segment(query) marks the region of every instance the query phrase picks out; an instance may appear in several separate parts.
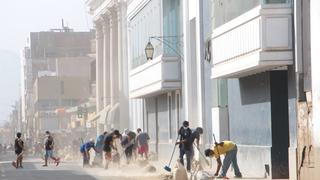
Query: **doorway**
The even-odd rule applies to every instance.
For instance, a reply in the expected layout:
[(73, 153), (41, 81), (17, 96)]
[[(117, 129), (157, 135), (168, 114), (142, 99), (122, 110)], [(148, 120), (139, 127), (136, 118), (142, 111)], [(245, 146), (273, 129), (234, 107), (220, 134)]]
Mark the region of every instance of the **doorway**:
[(289, 162), (288, 158), (289, 154), (288, 155), (289, 141), (289, 128), (288, 105), (288, 88), (287, 71), (270, 71), (270, 82), (271, 104), (271, 109), (272, 145), (271, 152), (272, 174), (272, 179), (289, 179)]

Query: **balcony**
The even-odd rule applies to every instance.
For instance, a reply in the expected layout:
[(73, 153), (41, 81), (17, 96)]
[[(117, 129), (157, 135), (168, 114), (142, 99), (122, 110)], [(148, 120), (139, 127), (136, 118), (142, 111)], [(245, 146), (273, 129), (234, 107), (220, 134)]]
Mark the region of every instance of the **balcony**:
[(149, 61), (138, 67), (130, 71), (130, 78), (129, 80), (130, 84), (129, 88), (130, 94), (130, 98), (141, 98), (148, 97), (164, 93), (169, 91), (176, 90), (181, 88), (181, 72), (180, 59), (177, 57), (166, 57), (161, 55), (153, 60)]
[(263, 4), (232, 20), (214, 30), (212, 36), (212, 60), (213, 64), (212, 69), (212, 78), (237, 78), (278, 68), (293, 64), (292, 35), (292, 12), (290, 4)]

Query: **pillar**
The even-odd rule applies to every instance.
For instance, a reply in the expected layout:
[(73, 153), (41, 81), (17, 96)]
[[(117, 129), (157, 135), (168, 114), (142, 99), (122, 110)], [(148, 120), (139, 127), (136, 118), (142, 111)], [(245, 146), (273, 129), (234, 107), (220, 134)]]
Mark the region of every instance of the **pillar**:
[(110, 103), (110, 80), (110, 27), (109, 18), (105, 17), (103, 17), (103, 45), (104, 43), (103, 52), (103, 107), (107, 107)]
[(103, 92), (103, 37), (102, 26), (100, 21), (96, 21), (98, 22), (95, 22), (96, 30), (96, 108), (97, 112), (101, 111), (102, 109), (103, 104), (102, 100)]
[(110, 62), (110, 75), (111, 89), (110, 87), (111, 93), (111, 106), (114, 106), (117, 102), (119, 97), (118, 78), (118, 29), (117, 14), (115, 11), (111, 11), (110, 16)]

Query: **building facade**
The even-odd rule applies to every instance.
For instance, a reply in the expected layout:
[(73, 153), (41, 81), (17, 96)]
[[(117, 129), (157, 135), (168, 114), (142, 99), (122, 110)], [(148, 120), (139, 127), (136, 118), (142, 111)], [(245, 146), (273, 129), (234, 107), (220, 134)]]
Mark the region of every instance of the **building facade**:
[[(127, 66), (121, 67), (127, 70), (129, 109), (128, 125), (131, 129), (142, 128), (151, 135), (151, 151), (156, 152), (159, 158), (165, 158), (171, 149), (182, 121), (189, 120), (191, 127), (201, 126), (206, 128), (201, 142), (204, 148), (213, 144), (212, 132), (219, 141), (229, 139), (237, 143), (239, 149), (238, 156), (241, 170), (245, 176), (272, 179), (314, 179), (318, 178), (319, 158), (319, 121), (319, 81), (317, 73), (319, 51), (319, 46), (317, 42), (319, 29), (319, 3), (315, 0), (308, 1), (300, 0), (205, 0), (201, 1), (163, 0), (132, 0), (126, 2), (126, 10), (120, 12), (125, 20), (123, 33), (127, 34), (121, 42), (127, 45), (127, 56), (122, 57), (127, 59)], [(104, 52), (96, 55), (104, 60), (98, 65), (100, 69), (100, 89), (96, 91), (103, 97), (109, 97), (103, 85), (109, 77), (104, 74), (108, 65), (105, 60), (115, 52), (110, 46), (108, 33), (101, 36), (97, 33), (97, 50)], [(106, 7), (113, 8), (113, 1), (88, 1), (93, 10), (97, 28), (103, 29), (101, 25), (110, 14)], [(149, 61), (145, 55), (145, 48), (149, 41), (154, 47), (153, 58)]]
[(126, 14), (127, 3), (123, 0), (118, 1), (114, 0), (89, 0), (85, 2), (89, 8), (89, 12), (93, 16), (93, 20), (95, 24), (96, 32), (96, 103), (97, 117), (92, 119), (93, 121), (97, 121), (97, 133), (100, 134), (104, 131), (109, 130), (112, 128), (121, 129), (127, 128), (129, 126), (128, 99), (128, 70), (127, 59), (126, 32), (127, 25), (125, 20)]
[[(296, 74), (294, 34), (293, 24), (294, 14), (293, 1), (282, 0), (266, 1), (255, 0), (243, 2), (235, 1), (213, 0), (212, 5), (212, 33), (211, 37), (212, 51), (212, 71), (211, 75), (213, 79), (220, 81), (219, 88), (227, 92), (219, 97), (226, 99), (227, 114), (226, 118), (211, 119), (216, 133), (225, 138), (235, 141), (239, 148), (239, 164), (241, 168), (248, 176), (274, 178), (285, 178), (296, 179), (297, 159), (296, 155), (297, 143), (296, 127), (297, 123), (297, 109)], [(215, 117), (220, 117), (216, 113)]]
[[(182, 69), (181, 67), (183, 59), (182, 50), (182, 43), (183, 39), (181, 25), (182, 10), (181, 1), (177, 0), (172, 1), (152, 0), (140, 0), (136, 1), (129, 1), (127, 14), (128, 28), (128, 41), (129, 81), (130, 109), (130, 120), (132, 129), (141, 128), (150, 134), (151, 151), (157, 153), (160, 157), (166, 155), (177, 136), (177, 129), (182, 120), (181, 116), (182, 102), (181, 92), (182, 84)], [(148, 42), (152, 43), (154, 50), (153, 59), (148, 62), (145, 53), (145, 48)]]
[[(57, 76), (58, 73), (61, 77), (68, 76), (76, 76), (80, 73), (86, 75), (89, 80), (89, 73), (85, 73), (81, 68), (83, 65), (87, 68), (91, 67), (88, 65), (80, 64), (76, 62), (83, 61), (89, 62), (92, 60), (86, 55), (91, 53), (91, 41), (94, 36), (94, 32), (73, 32), (73, 30), (67, 27), (63, 26), (62, 29), (53, 29), (49, 31), (41, 32), (34, 32), (30, 33), (30, 37), (28, 38), (27, 45), (23, 50), (22, 65), (23, 76), (22, 97), (22, 120), (25, 125), (26, 134), (27, 138), (35, 138), (34, 135), (41, 130), (36, 128), (36, 124), (37, 124), (35, 116), (36, 113), (35, 108), (35, 83), (38, 78), (46, 76)], [(78, 74), (74, 71), (74, 65), (79, 65), (79, 69)], [(63, 72), (61, 67), (65, 67)], [(55, 111), (55, 108), (50, 110)], [(63, 62), (68, 61), (70, 62)]]

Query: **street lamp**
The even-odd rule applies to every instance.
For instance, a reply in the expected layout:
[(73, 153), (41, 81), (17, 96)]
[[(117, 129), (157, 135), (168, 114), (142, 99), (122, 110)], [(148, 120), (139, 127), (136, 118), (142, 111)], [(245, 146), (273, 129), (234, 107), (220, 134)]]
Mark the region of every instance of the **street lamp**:
[(145, 48), (145, 52), (147, 59), (148, 60), (152, 60), (153, 59), (154, 49), (154, 48), (150, 41), (149, 41)]
[[(153, 39), (157, 40), (165, 45), (175, 53), (181, 58), (181, 60), (182, 62), (184, 58), (182, 53), (177, 50), (177, 49), (172, 46), (173, 45), (171, 41), (165, 40), (168, 38), (178, 38), (182, 36), (151, 36), (150, 35), (149, 40), (145, 48), (145, 53), (147, 60), (152, 60), (153, 58), (154, 52), (154, 48), (151, 42), (152, 38)], [(178, 46), (178, 43), (177, 44)]]

